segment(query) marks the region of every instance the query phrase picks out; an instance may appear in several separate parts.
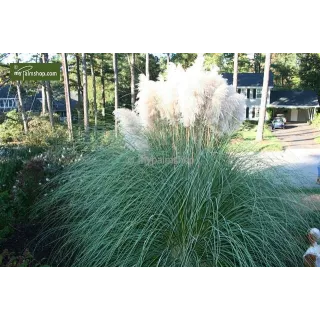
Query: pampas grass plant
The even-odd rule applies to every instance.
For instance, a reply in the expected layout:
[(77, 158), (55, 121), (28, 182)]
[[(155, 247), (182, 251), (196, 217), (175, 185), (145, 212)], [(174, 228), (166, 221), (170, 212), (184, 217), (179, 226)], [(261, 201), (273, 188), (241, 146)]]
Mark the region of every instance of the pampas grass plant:
[[(111, 148), (101, 149), (74, 164), (52, 183), (61, 185), (41, 204), (42, 211), (46, 216), (47, 231), (43, 235), (43, 241), (55, 234), (58, 238), (52, 257), (57, 263), (74, 266), (301, 266), (304, 249), (304, 233), (314, 224), (314, 214), (310, 208), (300, 202), (299, 194), (292, 192), (285, 180), (271, 172), (250, 169), (262, 160), (239, 153), (230, 154), (222, 144), (212, 149), (205, 149), (193, 155), (193, 162), (188, 151), (175, 158), (165, 158), (161, 152), (157, 157), (156, 152), (142, 155), (136, 151)], [(274, 184), (275, 175), (280, 184)]]
[(300, 201), (301, 193), (293, 192), (284, 177), (273, 169), (263, 169), (261, 157), (245, 152), (232, 152), (228, 146), (228, 136), (240, 125), (244, 99), (213, 70), (208, 72), (203, 71), (201, 63), (197, 62), (194, 67), (184, 70), (180, 67), (170, 66), (167, 78), (152, 83), (141, 76), (139, 98), (134, 111), (119, 109), (116, 115), (128, 149), (116, 144), (95, 151), (70, 166), (58, 177), (51, 182), (56, 189), (37, 208), (38, 214), (44, 214), (46, 221), (46, 229), (42, 236), (42, 242), (53, 236), (57, 238), (51, 258), (58, 264), (76, 266), (280, 266), (301, 266), (305, 246), (303, 234), (315, 223), (314, 211)]

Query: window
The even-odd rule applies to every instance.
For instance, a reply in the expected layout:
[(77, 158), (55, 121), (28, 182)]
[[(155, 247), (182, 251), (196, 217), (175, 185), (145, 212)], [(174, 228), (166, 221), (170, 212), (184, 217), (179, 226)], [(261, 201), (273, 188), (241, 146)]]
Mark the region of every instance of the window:
[(237, 91), (240, 95), (241, 93), (241, 89), (237, 89)]
[(256, 108), (256, 112), (255, 117), (258, 118), (259, 118), (259, 110), (260, 112), (259, 108)]
[(247, 107), (246, 110), (246, 119), (249, 119), (249, 107)]
[(255, 118), (255, 107), (253, 107), (252, 110), (252, 118)]
[(247, 99), (250, 99), (250, 91), (252, 90), (248, 89), (247, 90)]
[(257, 90), (257, 98), (260, 99), (261, 99), (262, 95), (262, 89), (260, 88), (258, 89)]
[(256, 95), (257, 91), (256, 89), (253, 89), (253, 99), (256, 99), (257, 93)]

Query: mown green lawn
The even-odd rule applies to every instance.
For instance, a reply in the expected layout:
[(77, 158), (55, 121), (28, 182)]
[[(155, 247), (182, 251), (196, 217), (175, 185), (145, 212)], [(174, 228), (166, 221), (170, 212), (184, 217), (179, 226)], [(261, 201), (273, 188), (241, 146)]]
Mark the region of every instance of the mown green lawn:
[(233, 146), (237, 149), (255, 151), (255, 152), (260, 151), (283, 151), (282, 145), (280, 141), (271, 131), (269, 126), (265, 125), (264, 132), (264, 140), (261, 142), (257, 142), (255, 141), (257, 129), (257, 125), (249, 124), (245, 123), (240, 129), (234, 136), (231, 141), (231, 146)]

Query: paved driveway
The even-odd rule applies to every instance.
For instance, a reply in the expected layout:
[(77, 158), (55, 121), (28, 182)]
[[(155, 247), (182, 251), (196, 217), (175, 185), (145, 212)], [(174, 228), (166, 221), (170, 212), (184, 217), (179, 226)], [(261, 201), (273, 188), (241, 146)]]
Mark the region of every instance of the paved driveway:
[(284, 174), (287, 176), (289, 182), (293, 185), (300, 187), (304, 187), (311, 188), (313, 187), (320, 188), (320, 185), (317, 184), (318, 171), (317, 168), (320, 161), (320, 148), (315, 149), (308, 147), (310, 148), (291, 149), (287, 149), (283, 151), (265, 152), (261, 152), (259, 155), (263, 161), (267, 163), (268, 165), (280, 170)]
[(266, 160), (268, 164), (279, 169), (284, 173), (287, 173), (287, 176), (292, 184), (296, 186), (307, 187), (315, 187), (320, 188), (320, 186), (316, 183), (318, 175), (318, 171), (317, 168), (320, 163), (320, 144), (317, 144), (314, 139), (320, 135), (320, 131), (305, 123), (292, 123), (288, 122), (285, 130), (279, 129), (274, 130), (274, 135), (281, 141), (285, 151), (275, 152), (265, 152), (260, 155)]
[(288, 149), (320, 149), (320, 144), (315, 143), (314, 139), (318, 136), (320, 136), (320, 131), (305, 123), (287, 123), (286, 129), (277, 129), (273, 131), (275, 135), (282, 143), (285, 150)]

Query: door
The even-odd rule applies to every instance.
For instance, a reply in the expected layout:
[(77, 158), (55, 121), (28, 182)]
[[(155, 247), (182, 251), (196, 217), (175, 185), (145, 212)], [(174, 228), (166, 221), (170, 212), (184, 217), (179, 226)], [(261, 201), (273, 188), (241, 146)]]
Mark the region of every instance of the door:
[(297, 121), (298, 119), (298, 109), (292, 109), (291, 112), (291, 119), (289, 120), (293, 121)]

